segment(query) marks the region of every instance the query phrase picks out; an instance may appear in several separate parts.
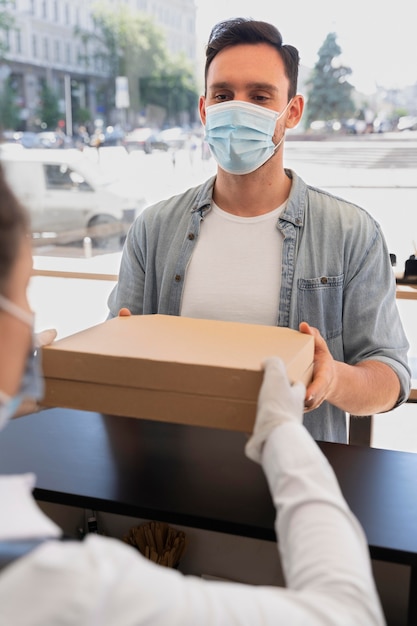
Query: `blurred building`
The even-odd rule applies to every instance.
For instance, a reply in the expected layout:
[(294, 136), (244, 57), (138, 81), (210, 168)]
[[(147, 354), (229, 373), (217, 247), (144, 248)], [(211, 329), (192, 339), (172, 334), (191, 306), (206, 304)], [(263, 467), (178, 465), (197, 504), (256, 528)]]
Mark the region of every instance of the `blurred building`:
[[(17, 104), (20, 110), (21, 130), (40, 128), (37, 113), (42, 85), (46, 83), (59, 97), (63, 120), (68, 112), (68, 102), (79, 109), (88, 109), (94, 118), (105, 114), (97, 100), (97, 95), (104, 80), (108, 78), (107, 70), (98, 59), (94, 60), (93, 55), (87, 55), (80, 39), (73, 34), (76, 27), (86, 30), (92, 30), (91, 10), (97, 0), (15, 0), (15, 7), (9, 10), (15, 21), (14, 26), (7, 34), (8, 51), (0, 65), (0, 81), (9, 78), (17, 94)], [(107, 0), (107, 4), (116, 8), (124, 4), (149, 16), (165, 32), (168, 51), (174, 55), (182, 52), (191, 63), (195, 66), (196, 48), (195, 21), (196, 8), (193, 0)]]

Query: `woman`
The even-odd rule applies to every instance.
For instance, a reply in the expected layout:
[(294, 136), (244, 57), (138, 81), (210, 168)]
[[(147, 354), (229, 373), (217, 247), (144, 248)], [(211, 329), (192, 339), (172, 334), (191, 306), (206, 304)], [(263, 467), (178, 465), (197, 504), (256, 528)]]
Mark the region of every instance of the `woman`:
[(27, 289), (32, 270), (32, 252), (28, 214), (12, 193), (0, 170), (0, 342), (2, 357), (0, 361), (0, 423), (17, 412), (29, 412), (35, 408), (32, 402), (42, 398), (43, 383), (35, 348), (52, 342), (56, 335), (55, 330), (48, 330), (34, 337), (34, 317), (28, 302)]
[[(164, 625), (177, 626), (284, 624), (381, 626), (384, 620), (372, 577), (367, 544), (362, 530), (342, 497), (334, 474), (318, 447), (302, 425), (305, 388), (301, 384), (290, 386), (282, 362), (275, 357), (266, 361), (254, 432), (246, 446), (246, 456), (262, 464), (277, 512), (276, 530), (288, 589), (204, 581), (195, 577), (184, 577), (180, 572), (156, 565), (142, 557), (135, 549), (117, 540), (90, 534), (84, 541), (59, 541), (61, 530), (39, 510), (31, 495), (35, 476), (0, 476), (0, 554), (10, 548), (22, 548), (20, 558), (9, 557), (7, 565), (0, 571), (0, 626), (81, 626), (89, 624), (116, 626)], [(1, 426), (12, 416), (23, 397), (42, 398), (42, 385), (38, 357), (34, 352), (33, 318), (26, 292), (31, 273), (32, 263), (28, 221), (25, 212), (6, 185), (0, 169), (0, 420)]]

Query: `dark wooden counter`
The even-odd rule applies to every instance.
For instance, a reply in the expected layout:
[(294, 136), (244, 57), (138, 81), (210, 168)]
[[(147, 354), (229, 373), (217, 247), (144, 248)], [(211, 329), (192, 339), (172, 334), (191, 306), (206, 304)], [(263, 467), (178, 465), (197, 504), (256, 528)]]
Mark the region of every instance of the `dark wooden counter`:
[[(32, 470), (37, 476), (36, 499), (141, 518), (161, 520), (176, 524), (274, 541), (274, 511), (262, 468), (244, 457), (245, 435), (236, 432), (101, 415), (94, 413), (64, 409), (52, 409), (11, 421), (0, 437), (0, 473), (20, 473)], [(372, 558), (409, 565), (411, 569), (409, 624), (417, 624), (417, 454), (383, 450), (351, 445), (320, 443), (320, 447), (335, 470), (345, 497), (365, 530)]]

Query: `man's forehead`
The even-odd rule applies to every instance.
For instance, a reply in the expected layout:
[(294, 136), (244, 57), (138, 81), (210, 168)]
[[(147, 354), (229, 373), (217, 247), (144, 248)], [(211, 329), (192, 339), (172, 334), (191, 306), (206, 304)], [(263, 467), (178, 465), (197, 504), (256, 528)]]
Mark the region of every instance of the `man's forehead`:
[(229, 46), (218, 52), (211, 62), (208, 68), (207, 77), (216, 80), (228, 80), (229, 76), (235, 77), (237, 73), (247, 76), (248, 80), (263, 82), (262, 74), (274, 72), (279, 76), (285, 73), (285, 66), (281, 56), (276, 49), (268, 44), (240, 44)]

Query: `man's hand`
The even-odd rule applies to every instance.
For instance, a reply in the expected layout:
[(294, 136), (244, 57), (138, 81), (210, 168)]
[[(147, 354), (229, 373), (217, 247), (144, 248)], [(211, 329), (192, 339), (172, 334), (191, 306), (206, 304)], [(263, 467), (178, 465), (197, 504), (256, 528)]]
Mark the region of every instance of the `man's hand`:
[(314, 337), (314, 362), (313, 379), (306, 391), (305, 403), (304, 404), (306, 412), (318, 408), (328, 396), (331, 390), (331, 386), (335, 378), (335, 362), (329, 350), (325, 341), (318, 330), (305, 322), (302, 322), (299, 327), (300, 332), (310, 335)]
[(269, 357), (264, 364), (265, 371), (262, 384), (258, 398), (257, 413), (253, 433), (246, 445), (245, 452), (249, 458), (259, 463), (261, 462), (262, 448), (270, 433), (278, 426), (286, 422), (295, 422), (302, 423), (303, 415), (303, 403), (305, 395), (305, 386), (300, 382), (291, 386), (285, 367), (281, 359), (277, 357)]
[(300, 332), (313, 336), (315, 342), (313, 379), (306, 392), (305, 405), (305, 412), (318, 408), (325, 400), (344, 411), (357, 416), (366, 415), (392, 410), (398, 399), (401, 390), (399, 378), (394, 370), (387, 364), (377, 360), (368, 359), (352, 365), (333, 359), (325, 341), (317, 329), (309, 326), (306, 322), (302, 322), (299, 327)]

